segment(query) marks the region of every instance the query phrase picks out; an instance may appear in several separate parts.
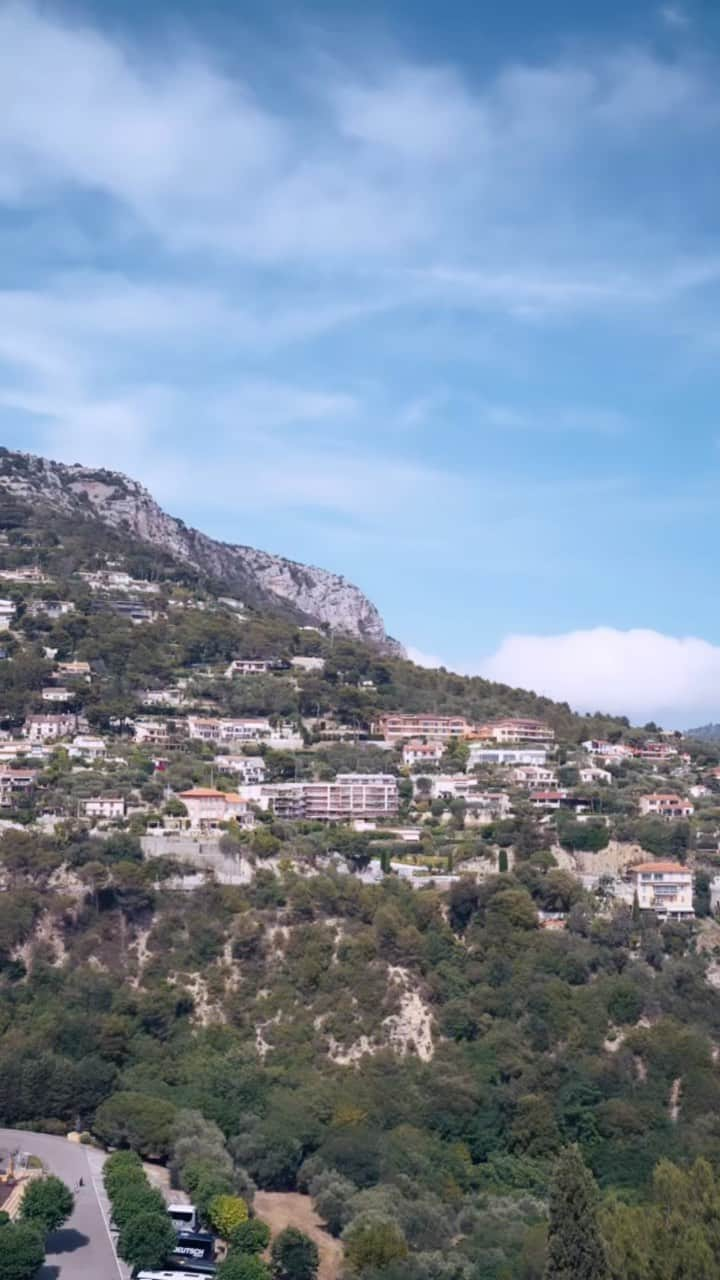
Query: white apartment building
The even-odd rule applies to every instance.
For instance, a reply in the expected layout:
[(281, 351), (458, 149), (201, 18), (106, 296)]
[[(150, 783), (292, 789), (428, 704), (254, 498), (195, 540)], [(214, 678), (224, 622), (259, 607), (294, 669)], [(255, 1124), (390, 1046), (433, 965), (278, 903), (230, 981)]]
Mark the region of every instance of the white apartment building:
[(75, 695), (65, 687), (59, 686), (44, 687), (41, 692), (41, 697), (44, 702), (53, 703), (66, 703), (72, 700)]
[(266, 774), (266, 765), (262, 756), (217, 755), (214, 759), (214, 764), (218, 772), (236, 775), (238, 780), (246, 784), (255, 785), (264, 783)]
[(187, 731), (190, 738), (210, 742), (226, 742), (261, 741), (270, 737), (271, 729), (269, 720), (265, 718), (239, 719), (222, 719), (194, 716), (189, 716), (187, 720)]
[(83, 678), (87, 680), (91, 680), (91, 668), (89, 662), (81, 660), (71, 660), (57, 662), (57, 671), (59, 675), (71, 678)]
[(397, 778), (384, 774), (338, 774), (334, 782), (308, 782), (269, 784), (261, 788), (261, 803), (280, 816), (311, 821), (350, 821), (355, 818), (375, 819), (396, 816), (398, 811), (398, 797)]
[(517, 786), (533, 790), (540, 788), (552, 789), (557, 786), (557, 776), (554, 770), (540, 765), (525, 765), (512, 768), (512, 777)]
[(79, 575), (93, 591), (130, 591), (149, 594), (157, 594), (160, 589), (159, 584), (146, 581), (133, 579), (127, 572), (116, 570), (104, 570), (96, 572), (80, 571)]
[(145, 689), (139, 695), (139, 700), (143, 706), (152, 707), (166, 706), (177, 709), (183, 706), (186, 701), (183, 690), (170, 688), (157, 690)]
[(85, 757), (91, 760), (97, 760), (103, 758), (107, 752), (106, 744), (102, 738), (87, 734), (79, 734), (74, 737), (72, 743), (68, 749), (70, 757)]
[(673, 793), (656, 793), (641, 797), (639, 801), (639, 807), (641, 815), (656, 815), (668, 820), (688, 818), (693, 815), (694, 809), (692, 803)]
[(613, 743), (603, 740), (587, 740), (582, 742), (581, 747), (589, 754), (603, 758), (607, 760), (619, 760), (633, 757), (633, 749), (625, 744), (621, 743)]
[(438, 763), (444, 752), (444, 744), (440, 742), (424, 742), (420, 740), (412, 740), (403, 745), (403, 762), (410, 766), (427, 764), (432, 765)]
[(264, 741), (271, 747), (290, 750), (303, 748), (303, 737), (292, 726), (284, 724), (272, 726), (267, 718), (217, 719), (204, 717), (190, 716), (187, 720), (188, 737), (210, 742), (231, 744), (251, 741), (255, 742)]
[(31, 742), (65, 737), (75, 733), (78, 726), (78, 718), (75, 714), (65, 713), (55, 714), (47, 713), (28, 716), (25, 721), (23, 733)]
[(0, 742), (0, 764), (4, 765), (19, 758), (23, 763), (27, 758), (43, 762), (49, 759), (52, 753), (52, 748), (45, 746), (40, 742), (31, 743), (14, 739)]
[(15, 604), (12, 600), (6, 599), (0, 599), (0, 630), (7, 630), (14, 615), (16, 610)]
[(692, 871), (681, 864), (670, 861), (654, 861), (636, 865), (629, 869), (640, 909), (654, 911), (661, 919), (690, 919), (694, 917), (693, 897), (694, 879)]
[(187, 809), (190, 829), (208, 829), (233, 819), (243, 826), (249, 827), (255, 824), (246, 799), (234, 792), (224, 792), (211, 788), (193, 788), (180, 793), (178, 797)]
[(468, 771), (477, 765), (485, 764), (494, 765), (530, 765), (545, 766), (547, 758), (547, 749), (543, 747), (488, 747), (481, 741), (469, 743)]
[(612, 776), (611, 772), (598, 766), (592, 765), (579, 768), (579, 779), (581, 783), (587, 784), (600, 783), (607, 784), (612, 782)]
[(149, 718), (142, 718), (134, 721), (133, 725), (135, 740), (138, 745), (166, 746), (178, 740), (185, 728), (185, 721), (164, 720)]
[(114, 820), (123, 818), (125, 814), (125, 800), (121, 797), (96, 797), (86, 800), (83, 804), (83, 811), (86, 817)]
[(306, 819), (339, 820), (360, 816), (371, 818), (396, 816), (398, 811), (398, 791), (397, 780), (392, 774), (338, 774), (333, 783), (305, 783)]
[(12, 807), (18, 795), (30, 791), (34, 785), (37, 777), (37, 769), (16, 768), (0, 766), (0, 807)]
[(430, 713), (390, 713), (379, 718), (377, 724), (373, 726), (374, 731), (380, 734), (385, 740), (394, 741), (405, 738), (437, 738), (445, 741), (455, 737), (464, 737), (472, 731), (472, 726), (461, 716), (441, 716)]
[(461, 773), (460, 775), (440, 775), (428, 778), (431, 784), (430, 794), (432, 798), (442, 798), (448, 800), (460, 798), (466, 798), (478, 791), (478, 778)]
[(509, 795), (503, 792), (478, 792), (469, 792), (465, 797), (466, 809), (466, 821), (470, 820), (479, 823), (489, 822), (509, 815), (512, 807)]
[(34, 617), (45, 615), (51, 619), (57, 619), (73, 611), (74, 607), (73, 603), (69, 601), (53, 600), (35, 600), (28, 602), (26, 610), (29, 616)]
[(555, 731), (549, 726), (543, 722), (535, 719), (518, 717), (508, 717), (480, 726), (477, 731), (477, 737), (501, 743), (522, 742), (554, 742)]
[(10, 569), (5, 569), (0, 571), (0, 579), (25, 584), (38, 585), (46, 583), (49, 580), (37, 566), (27, 566)]
[(230, 678), (237, 676), (260, 675), (267, 674), (281, 665), (280, 660), (276, 658), (248, 658), (233, 660), (225, 671), (225, 677)]

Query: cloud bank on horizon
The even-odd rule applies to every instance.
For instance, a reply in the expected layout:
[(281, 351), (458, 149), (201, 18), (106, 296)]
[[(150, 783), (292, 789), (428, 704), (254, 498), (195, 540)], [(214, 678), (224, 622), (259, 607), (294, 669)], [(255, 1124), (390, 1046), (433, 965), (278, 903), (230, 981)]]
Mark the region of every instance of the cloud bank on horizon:
[[(511, 686), (528, 688), (555, 700), (567, 702), (579, 712), (603, 712), (628, 716), (635, 724), (653, 720), (670, 729), (695, 727), (720, 713), (720, 647), (694, 637), (672, 637), (646, 628), (622, 631), (608, 627), (551, 636), (511, 635), (505, 638), (494, 654), (462, 669)], [(408, 655), (421, 665), (432, 667), (443, 665), (440, 658), (409, 647)]]
[[(281, 0), (256, 7), (283, 21), (255, 24), (253, 2), (211, 24), (204, 5), (140, 6), (69, 0), (60, 6), (0, 0), (0, 427), (5, 443), (60, 458), (122, 469), (142, 480), (173, 513), (221, 538), (255, 544), (343, 572), (376, 600), (391, 630), (457, 667), (472, 650), (517, 684), (548, 682), (561, 696), (631, 710), (685, 717), (715, 705), (714, 670), (701, 640), (674, 641), (674, 635), (720, 637), (717, 591), (717, 357), (720, 344), (720, 189), (715, 179), (720, 143), (720, 20), (695, 4), (581, 7), (555, 25), (533, 0), (517, 0), (523, 21), (478, 14), (462, 0), (427, 0), (408, 26), (381, 4), (377, 21), (335, 23), (327, 5), (304, 0), (305, 24), (289, 23)], [(624, 680), (636, 662), (636, 635), (646, 636), (648, 670), (666, 662), (673, 680)]]

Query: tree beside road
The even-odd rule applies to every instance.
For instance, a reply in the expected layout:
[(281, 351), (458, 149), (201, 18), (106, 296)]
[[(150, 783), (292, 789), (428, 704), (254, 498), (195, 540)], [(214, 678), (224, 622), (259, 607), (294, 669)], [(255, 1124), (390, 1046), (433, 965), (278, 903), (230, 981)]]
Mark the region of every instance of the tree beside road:
[(32, 1280), (45, 1258), (45, 1251), (42, 1229), (30, 1221), (0, 1225), (0, 1280)]
[(25, 1191), (21, 1206), (20, 1220), (32, 1223), (42, 1230), (45, 1235), (58, 1230), (72, 1214), (74, 1206), (74, 1195), (60, 1178), (51, 1175), (30, 1182)]

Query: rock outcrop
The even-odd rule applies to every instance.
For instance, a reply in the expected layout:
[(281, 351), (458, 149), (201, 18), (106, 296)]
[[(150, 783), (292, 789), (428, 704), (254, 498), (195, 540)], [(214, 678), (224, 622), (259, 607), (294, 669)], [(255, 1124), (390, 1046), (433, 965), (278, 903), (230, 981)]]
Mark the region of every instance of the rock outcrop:
[(14, 499), (44, 505), (55, 512), (76, 518), (96, 520), (164, 552), (227, 586), (228, 590), (252, 608), (279, 608), (299, 621), (326, 626), (335, 632), (363, 639), (385, 652), (402, 653), (401, 647), (387, 636), (379, 611), (359, 589), (339, 575), (246, 546), (219, 542), (164, 512), (141, 484), (120, 473), (64, 464), (31, 455), (0, 449), (0, 502)]

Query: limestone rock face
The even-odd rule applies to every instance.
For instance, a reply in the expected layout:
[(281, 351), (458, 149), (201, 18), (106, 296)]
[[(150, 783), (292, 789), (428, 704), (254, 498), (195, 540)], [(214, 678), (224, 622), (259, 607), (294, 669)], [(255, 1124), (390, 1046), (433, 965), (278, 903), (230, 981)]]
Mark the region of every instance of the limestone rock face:
[(165, 513), (142, 485), (121, 473), (63, 464), (43, 458), (2, 449), (0, 453), (0, 502), (14, 499), (39, 503), (56, 512), (77, 518), (92, 519), (170, 554), (175, 559), (226, 583), (233, 594), (250, 607), (280, 609), (301, 622), (329, 627), (332, 631), (367, 641), (386, 653), (402, 654), (402, 647), (388, 636), (378, 610), (360, 589), (339, 575), (246, 546), (219, 542)]

